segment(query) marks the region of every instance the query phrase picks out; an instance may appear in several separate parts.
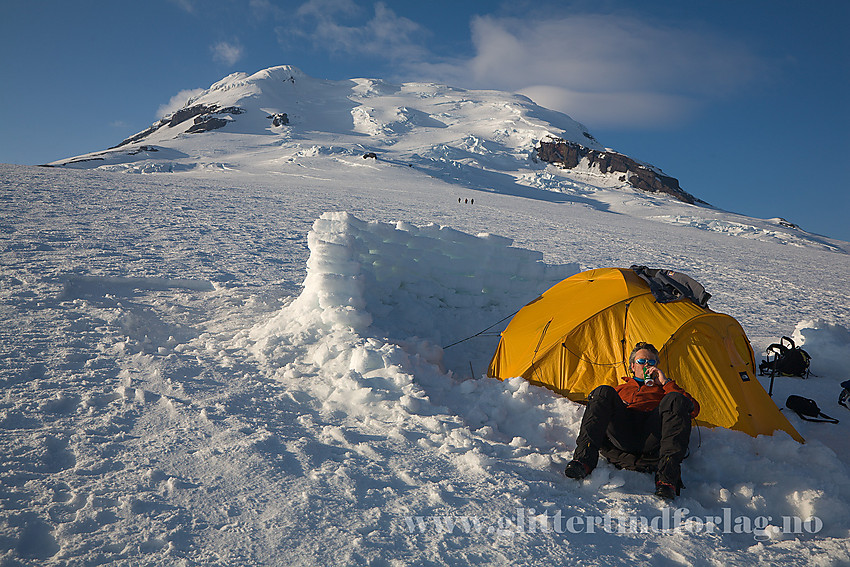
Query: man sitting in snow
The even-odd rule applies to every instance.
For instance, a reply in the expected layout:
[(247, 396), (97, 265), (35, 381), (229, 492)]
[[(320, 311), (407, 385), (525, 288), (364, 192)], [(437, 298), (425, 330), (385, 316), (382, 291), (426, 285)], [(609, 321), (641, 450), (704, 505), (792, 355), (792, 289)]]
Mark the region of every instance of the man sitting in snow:
[(699, 403), (669, 378), (657, 366), (659, 351), (651, 344), (639, 341), (629, 356), (631, 376), (615, 388), (607, 385), (597, 387), (589, 395), (573, 457), (565, 469), (566, 476), (575, 479), (583, 479), (597, 466), (599, 451), (615, 466), (643, 472), (656, 471), (656, 495), (665, 499), (674, 499), (682, 486), (680, 466), (687, 453), (691, 427), (691, 419), (699, 413)]

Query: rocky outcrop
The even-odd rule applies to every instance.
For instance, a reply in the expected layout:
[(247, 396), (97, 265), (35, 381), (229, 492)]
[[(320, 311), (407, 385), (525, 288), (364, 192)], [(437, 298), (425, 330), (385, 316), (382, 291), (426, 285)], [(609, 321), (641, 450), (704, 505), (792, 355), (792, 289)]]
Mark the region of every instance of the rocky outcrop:
[(216, 112), (217, 105), (205, 105), (201, 104), (178, 110), (169, 117), (165, 125), (169, 127), (173, 127), (187, 120), (206, 114), (208, 115)]
[(276, 127), (290, 124), (287, 113), (277, 113), (267, 116), (268, 119), (272, 120), (272, 125)]
[(596, 169), (603, 173), (622, 174), (619, 179), (635, 188), (649, 192), (658, 192), (670, 195), (681, 201), (691, 204), (703, 202), (680, 188), (678, 180), (665, 175), (658, 170), (617, 152), (593, 150), (576, 143), (557, 138), (552, 138), (541, 141), (536, 149), (537, 159), (569, 169), (574, 169), (585, 160), (585, 166)]
[(133, 151), (128, 152), (128, 155), (136, 155), (143, 152), (159, 152), (158, 148), (151, 146), (143, 145)]
[(199, 133), (213, 130), (224, 127), (228, 122), (227, 120), (208, 115), (203, 115), (195, 118), (194, 120), (194, 124), (186, 130), (186, 133)]
[(190, 133), (198, 133), (220, 128), (226, 125), (228, 121), (214, 116), (223, 114), (236, 115), (243, 114), (246, 110), (234, 106), (222, 108), (215, 104), (207, 105), (200, 104), (181, 109), (169, 116), (163, 118), (149, 128), (124, 140), (110, 149), (114, 149), (140, 141), (164, 127), (172, 128), (193, 118), (193, 125), (185, 132)]
[(156, 131), (166, 123), (163, 118), (160, 122), (156, 123), (149, 128), (130, 137), (124, 140), (115, 146), (108, 148), (113, 149), (119, 148), (126, 145), (131, 144), (144, 139)]

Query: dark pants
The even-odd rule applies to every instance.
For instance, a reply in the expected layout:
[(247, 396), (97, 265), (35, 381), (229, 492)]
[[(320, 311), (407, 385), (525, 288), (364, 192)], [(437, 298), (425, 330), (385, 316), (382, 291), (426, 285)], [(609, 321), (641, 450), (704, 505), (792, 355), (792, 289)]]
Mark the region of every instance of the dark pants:
[(656, 480), (671, 484), (679, 488), (681, 484), (680, 466), (687, 453), (690, 438), (692, 402), (683, 394), (676, 392), (666, 394), (656, 409), (648, 412), (629, 409), (612, 386), (602, 385), (593, 390), (588, 397), (588, 403), (582, 421), (573, 458), (593, 469), (597, 464), (600, 451), (614, 464), (624, 468), (646, 471), (656, 470)]

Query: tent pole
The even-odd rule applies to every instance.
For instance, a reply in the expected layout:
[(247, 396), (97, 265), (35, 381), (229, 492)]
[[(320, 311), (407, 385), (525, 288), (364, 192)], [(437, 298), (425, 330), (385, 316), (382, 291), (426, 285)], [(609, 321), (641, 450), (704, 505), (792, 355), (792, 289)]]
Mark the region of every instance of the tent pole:
[(776, 358), (778, 358), (778, 354), (776, 354), (774, 359), (774, 363), (771, 370), (770, 379), (769, 392), (768, 390), (769, 397), (772, 397), (772, 393), (773, 389), (776, 370), (775, 366)]

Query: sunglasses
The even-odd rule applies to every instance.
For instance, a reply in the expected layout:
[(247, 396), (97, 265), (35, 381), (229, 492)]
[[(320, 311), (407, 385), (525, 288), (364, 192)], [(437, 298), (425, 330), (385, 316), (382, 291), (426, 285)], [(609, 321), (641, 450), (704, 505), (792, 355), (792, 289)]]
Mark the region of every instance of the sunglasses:
[(636, 359), (635, 362), (641, 365), (655, 366), (657, 364), (657, 360), (653, 359), (639, 358), (641, 359)]

